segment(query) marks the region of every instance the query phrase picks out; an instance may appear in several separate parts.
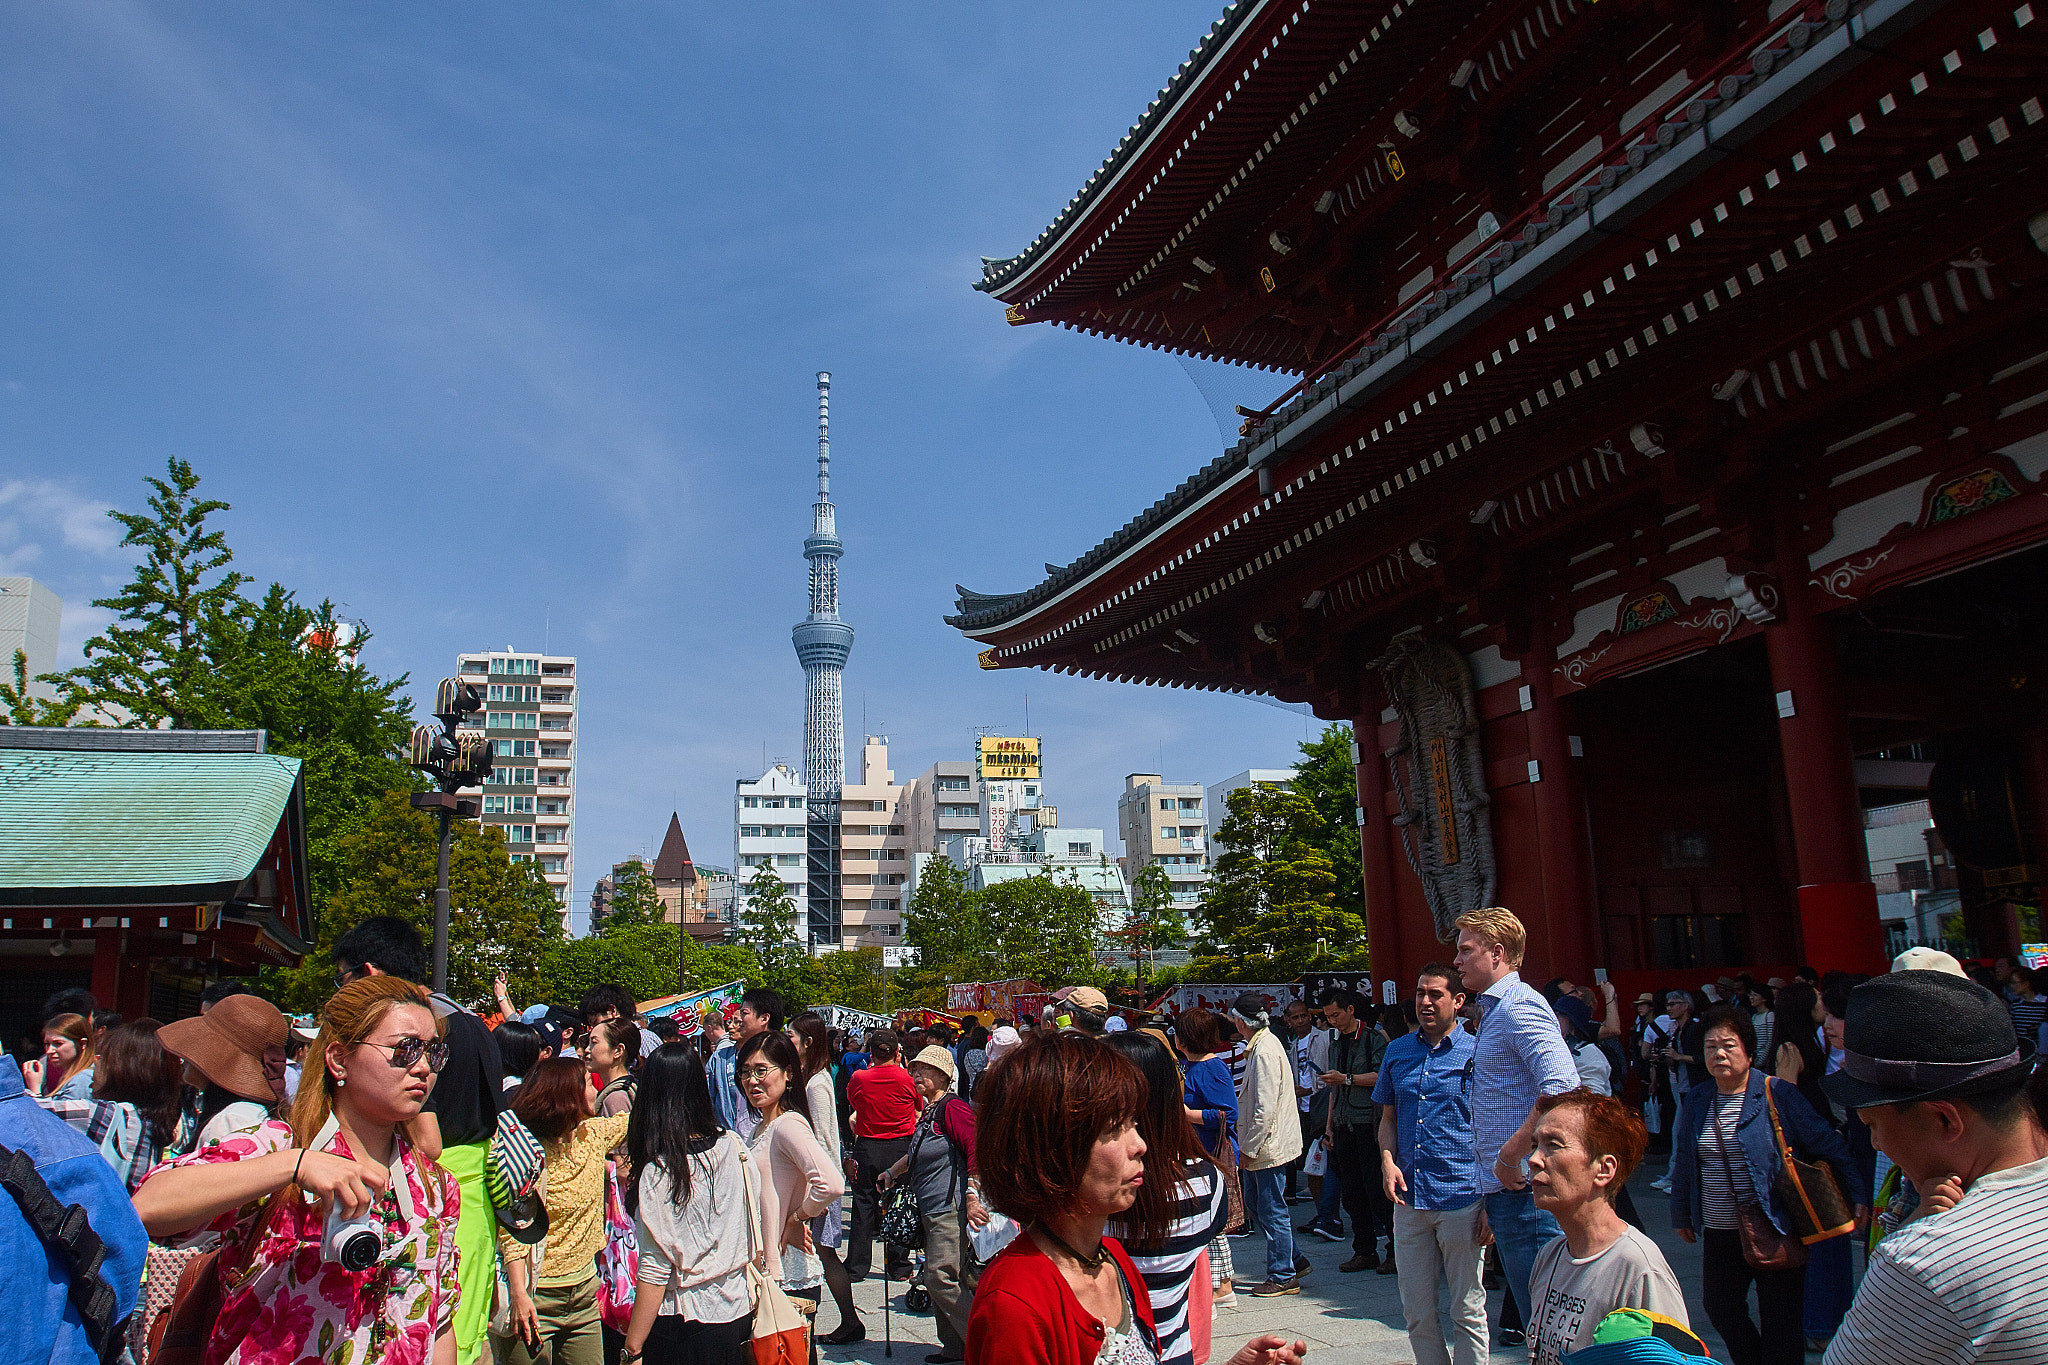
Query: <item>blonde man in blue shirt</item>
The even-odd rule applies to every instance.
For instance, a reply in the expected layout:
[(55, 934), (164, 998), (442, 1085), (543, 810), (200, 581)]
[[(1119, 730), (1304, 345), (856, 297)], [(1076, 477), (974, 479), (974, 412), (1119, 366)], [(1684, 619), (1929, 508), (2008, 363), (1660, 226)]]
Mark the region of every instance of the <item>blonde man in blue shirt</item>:
[[(1476, 1044), (1458, 1018), (1467, 996), (1453, 969), (1433, 962), (1419, 972), (1415, 994), (1417, 1029), (1388, 1044), (1372, 1095), (1381, 1108), (1378, 1128), (1384, 1192), (1393, 1206), (1399, 1285), (1410, 1345), (1418, 1365), (1480, 1365), (1488, 1359), (1486, 1293), (1481, 1281), (1481, 1193), (1477, 1179), (1467, 1072)], [(1448, 1348), (1438, 1316), (1438, 1275), (1450, 1285), (1455, 1344)]]

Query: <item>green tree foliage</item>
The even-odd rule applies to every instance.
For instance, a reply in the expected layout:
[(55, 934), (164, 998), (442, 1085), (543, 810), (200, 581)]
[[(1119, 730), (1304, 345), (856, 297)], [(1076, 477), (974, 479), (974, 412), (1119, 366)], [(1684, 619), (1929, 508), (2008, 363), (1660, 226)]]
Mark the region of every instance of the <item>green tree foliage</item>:
[(340, 886), (344, 840), (363, 826), (388, 792), (417, 790), (421, 781), (397, 758), (410, 730), (407, 678), (380, 679), (358, 661), (368, 633), (348, 638), (331, 602), (308, 606), (279, 584), (252, 602), (240, 590), (250, 580), (226, 567), (234, 558), (223, 533), (207, 522), (229, 504), (196, 496), (200, 480), (188, 463), (172, 459), (167, 480), (150, 478), (149, 513), (110, 512), (127, 529), (123, 544), (142, 548), (145, 557), (124, 589), (94, 604), (117, 612), (117, 619), (84, 646), (87, 664), (55, 678), (64, 688), (60, 721), (82, 713), (112, 718), (132, 727), (265, 729), (270, 751), (303, 760), (306, 787), (309, 878), (317, 916)]
[(966, 887), (965, 874), (944, 859), (933, 859), (921, 873), (918, 888), (905, 912), (905, 939), (919, 950), (920, 966), (898, 976), (908, 1000), (922, 1001), (940, 983), (1031, 977), (1050, 988), (1068, 984), (1095, 983), (1106, 975), (1093, 958), (1099, 919), (1094, 900), (1075, 878), (1050, 872), (1007, 880), (977, 892)]
[(1163, 866), (1155, 861), (1146, 863), (1133, 879), (1129, 937), (1132, 945), (1150, 951), (1181, 947), (1188, 938), (1189, 932), (1186, 913), (1173, 899), (1173, 885)]
[(1308, 798), (1323, 821), (1323, 831), (1310, 839), (1328, 856), (1335, 881), (1333, 903), (1338, 910), (1363, 919), (1365, 912), (1356, 817), (1358, 804), (1355, 768), (1351, 760), (1352, 730), (1348, 725), (1332, 723), (1317, 737), (1300, 745), (1303, 760), (1291, 785), (1296, 792)]
[(168, 480), (150, 477), (149, 513), (109, 512), (127, 529), (121, 545), (141, 548), (145, 554), (128, 584), (112, 597), (95, 600), (94, 605), (115, 612), (117, 619), (83, 647), (87, 663), (65, 676), (73, 697), (102, 708), (115, 708), (139, 727), (203, 728), (214, 722), (208, 698), (214, 662), (208, 649), (220, 621), (243, 603), (238, 589), (249, 579), (227, 567), (233, 557), (222, 531), (207, 527), (209, 515), (229, 509), (229, 503), (195, 496), (200, 480), (188, 462), (174, 457), (168, 461)]
[(738, 980), (744, 981), (749, 989), (768, 984), (759, 960), (749, 948), (735, 944), (697, 945), (693, 943), (687, 947), (684, 958), (684, 989), (690, 991), (708, 990)]
[[(52, 701), (31, 696), (25, 651), (18, 649), (13, 652), (11, 664), (12, 683), (0, 682), (0, 710), (4, 710), (7, 724), (19, 726), (60, 726), (72, 724), (80, 708), (79, 701), (60, 696)], [(62, 675), (40, 675), (37, 681), (62, 683)]]
[(1193, 976), (1210, 981), (1289, 979), (1313, 967), (1348, 968), (1363, 957), (1364, 919), (1336, 907), (1331, 859), (1315, 841), (1325, 827), (1312, 802), (1304, 795), (1278, 787), (1250, 786), (1229, 793), (1227, 817), (1217, 838), (1228, 849), (1217, 862), (1204, 898), (1210, 951), (1194, 959)]
[[(653, 923), (618, 925), (602, 937), (558, 940), (547, 948), (540, 965), (541, 987), (535, 998), (573, 1009), (586, 990), (601, 984), (620, 985), (642, 1002), (675, 994), (682, 990), (682, 967), (693, 948), (677, 924)], [(511, 993), (515, 1002), (529, 999), (515, 989)], [(735, 978), (728, 976), (710, 984), (721, 984)]]
[[(451, 851), (450, 882), (449, 995), (471, 1005), (490, 1000), (494, 974), (505, 973), (515, 1000), (551, 999), (552, 989), (541, 973), (545, 953), (561, 939), (559, 904), (534, 862), (511, 862), (499, 831), (466, 821), (456, 821)], [(316, 949), (299, 969), (265, 974), (265, 993), (288, 1010), (313, 1010), (333, 991), (331, 949), (335, 939), (365, 918), (391, 914), (410, 922), (431, 943), (438, 840), (435, 820), (410, 806), (407, 793), (393, 791), (375, 802), (364, 824), (339, 839), (340, 887), (327, 904)], [(673, 983), (677, 964), (673, 951), (668, 959), (668, 980)]]
[(796, 933), (797, 908), (794, 896), (772, 867), (763, 863), (746, 885), (746, 904), (731, 934), (733, 942), (751, 950), (770, 986), (781, 991), (782, 983), (808, 956)]
[(612, 875), (612, 889), (604, 916), (593, 920), (590, 931), (593, 936), (602, 937), (625, 927), (658, 924), (663, 921), (664, 909), (656, 892), (650, 872), (640, 859), (634, 857), (621, 865)]

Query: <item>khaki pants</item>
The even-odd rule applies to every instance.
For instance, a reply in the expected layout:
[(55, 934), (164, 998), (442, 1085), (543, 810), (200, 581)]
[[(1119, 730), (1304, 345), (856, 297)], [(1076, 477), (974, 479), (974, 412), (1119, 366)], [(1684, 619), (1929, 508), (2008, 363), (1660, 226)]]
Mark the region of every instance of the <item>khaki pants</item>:
[(964, 1360), (969, 1315), (978, 1274), (967, 1263), (968, 1243), (964, 1211), (956, 1208), (926, 1220), (925, 1262), (921, 1277), (929, 1293), (942, 1355)]
[(531, 1291), (538, 1319), (539, 1344), (531, 1345), (517, 1335), (491, 1338), (500, 1365), (603, 1365), (603, 1349), (596, 1295), (598, 1279), (594, 1272), (579, 1283), (557, 1286), (542, 1286)]
[[(1408, 1337), (1418, 1365), (1482, 1365), (1489, 1359), (1487, 1301), (1481, 1282), (1481, 1249), (1473, 1242), (1480, 1205), (1479, 1200), (1462, 1210), (1426, 1211), (1403, 1205), (1394, 1206), (1394, 1235), (1400, 1292)], [(1455, 1348), (1448, 1352), (1438, 1316), (1439, 1274), (1449, 1281)]]

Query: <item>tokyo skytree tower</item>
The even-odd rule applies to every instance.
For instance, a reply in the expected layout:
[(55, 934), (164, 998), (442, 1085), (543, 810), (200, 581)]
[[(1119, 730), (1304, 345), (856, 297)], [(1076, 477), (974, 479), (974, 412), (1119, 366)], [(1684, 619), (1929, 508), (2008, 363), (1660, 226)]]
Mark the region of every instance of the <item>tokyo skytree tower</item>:
[(805, 744), (805, 780), (812, 798), (829, 795), (835, 801), (845, 776), (842, 674), (850, 654), (854, 631), (839, 619), (837, 564), (844, 548), (836, 534), (835, 511), (829, 493), (829, 372), (817, 373), (819, 427), (818, 446), (818, 498), (814, 506), (814, 527), (803, 548), (809, 564), (809, 615), (793, 629), (793, 644), (806, 675)]

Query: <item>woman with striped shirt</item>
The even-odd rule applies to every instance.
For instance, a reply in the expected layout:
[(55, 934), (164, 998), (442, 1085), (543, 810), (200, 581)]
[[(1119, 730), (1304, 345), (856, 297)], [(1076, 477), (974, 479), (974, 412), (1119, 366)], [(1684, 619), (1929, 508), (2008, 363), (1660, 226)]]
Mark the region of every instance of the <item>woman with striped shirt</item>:
[(1181, 1076), (1170, 1047), (1158, 1033), (1144, 1031), (1111, 1034), (1104, 1043), (1129, 1059), (1146, 1079), (1148, 1095), (1137, 1116), (1137, 1130), (1145, 1145), (1145, 1180), (1131, 1209), (1111, 1221), (1108, 1232), (1123, 1242), (1147, 1288), (1158, 1338), (1160, 1365), (1202, 1365), (1209, 1357), (1212, 1306), (1207, 1247), (1222, 1231), (1228, 1216), (1225, 1176), (1204, 1150), (1186, 1113)]

